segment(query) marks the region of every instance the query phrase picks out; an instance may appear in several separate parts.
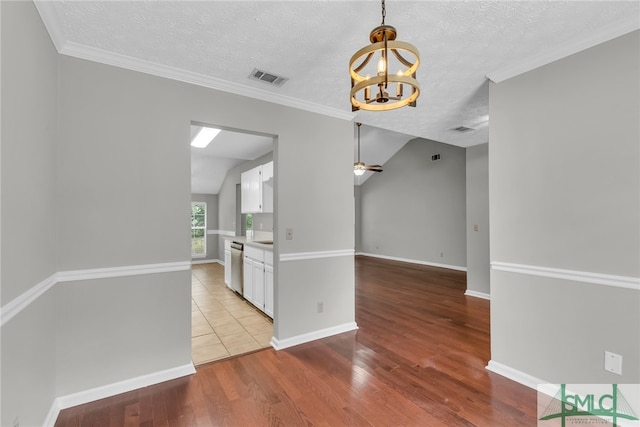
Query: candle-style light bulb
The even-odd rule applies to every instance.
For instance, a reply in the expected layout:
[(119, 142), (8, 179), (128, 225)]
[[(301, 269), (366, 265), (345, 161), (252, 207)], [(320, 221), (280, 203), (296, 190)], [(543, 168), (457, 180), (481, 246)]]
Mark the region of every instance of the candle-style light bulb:
[(384, 56), (380, 58), (377, 65), (378, 73), (385, 73), (386, 67), (386, 61), (384, 57)]

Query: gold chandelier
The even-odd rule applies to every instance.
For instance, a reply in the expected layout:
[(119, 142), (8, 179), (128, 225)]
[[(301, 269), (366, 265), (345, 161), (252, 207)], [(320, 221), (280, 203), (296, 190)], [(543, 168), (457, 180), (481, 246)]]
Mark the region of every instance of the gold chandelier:
[[(396, 41), (397, 31), (393, 26), (385, 25), (386, 10), (385, 5), (385, 0), (382, 0), (382, 23), (370, 32), (370, 40), (372, 44), (357, 51), (350, 59), (350, 64), (351, 87), (350, 96), (353, 112), (358, 110), (383, 111), (390, 110), (406, 106), (415, 107), (417, 99), (420, 93), (420, 86), (415, 76), (419, 65), (419, 52), (411, 43)], [(375, 67), (371, 60), (379, 51), (380, 57)], [(395, 92), (393, 96), (389, 94), (389, 86), (395, 86)], [(405, 85), (410, 91), (409, 95), (404, 97)], [(398, 67), (397, 73), (392, 72)], [(393, 56), (389, 56), (390, 51)], [(409, 57), (408, 61), (405, 56)]]

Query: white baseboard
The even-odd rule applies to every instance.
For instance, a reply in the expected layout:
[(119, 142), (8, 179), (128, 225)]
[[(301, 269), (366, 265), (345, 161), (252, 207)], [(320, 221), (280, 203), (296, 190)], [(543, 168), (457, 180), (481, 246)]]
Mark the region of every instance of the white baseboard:
[(449, 269), (467, 272), (467, 267), (444, 264), (430, 262), (419, 260), (396, 257), (377, 254), (361, 252), (358, 252), (354, 255), (359, 255), (378, 258), (409, 263), (429, 266)]
[(490, 294), (480, 292), (469, 290), (467, 289), (464, 294), (464, 295), (474, 297), (490, 300)]
[(192, 265), (204, 264), (213, 263), (217, 263), (224, 266), (224, 262), (218, 259), (205, 259), (201, 260), (193, 259), (191, 262)]
[(356, 322), (350, 322), (344, 324), (316, 331), (281, 340), (277, 340), (274, 336), (271, 340), (271, 346), (276, 350), (280, 350), (331, 336), (358, 329)]
[(150, 374), (137, 377), (80, 392), (58, 397), (54, 401), (52, 406), (43, 425), (53, 427), (61, 410), (130, 391), (182, 377), (193, 374), (196, 372), (193, 362), (185, 365)]
[(497, 362), (490, 360), (485, 368), (488, 370), (533, 389), (538, 390), (540, 385), (550, 384), (548, 382), (515, 369)]

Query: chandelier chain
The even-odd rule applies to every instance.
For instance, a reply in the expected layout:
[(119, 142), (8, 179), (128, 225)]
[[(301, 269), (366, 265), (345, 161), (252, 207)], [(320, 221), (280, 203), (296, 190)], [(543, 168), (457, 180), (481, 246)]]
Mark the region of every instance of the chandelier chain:
[(384, 25), (385, 24), (386, 10), (385, 0), (381, 0), (382, 12), (382, 25)]

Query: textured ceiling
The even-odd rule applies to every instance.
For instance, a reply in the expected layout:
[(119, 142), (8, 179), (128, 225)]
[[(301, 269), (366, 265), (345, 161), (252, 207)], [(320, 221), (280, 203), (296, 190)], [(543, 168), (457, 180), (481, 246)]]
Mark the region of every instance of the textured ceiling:
[[(145, 69), (160, 67), (179, 74), (180, 70), (207, 81), (219, 88), (285, 103), (299, 102), (302, 108), (314, 109), (411, 136), (421, 137), (463, 147), (488, 142), (488, 76), (508, 77), (640, 27), (640, 1), (401, 1), (387, 0), (386, 23), (397, 27), (399, 40), (413, 43), (421, 53), (421, 65), (416, 76), (422, 87), (417, 107), (384, 112), (359, 112), (353, 117), (350, 110), (348, 64), (352, 53), (368, 44), (369, 31), (381, 22), (380, 2), (374, 1), (103, 1), (44, 1), (36, 3), (55, 44), (61, 53), (97, 60), (107, 57), (126, 64), (143, 63)], [(246, 78), (256, 68), (290, 78), (282, 87), (274, 87)], [(461, 125), (477, 129), (470, 132), (460, 133), (450, 130)], [(387, 159), (379, 158), (371, 162), (382, 163)]]

